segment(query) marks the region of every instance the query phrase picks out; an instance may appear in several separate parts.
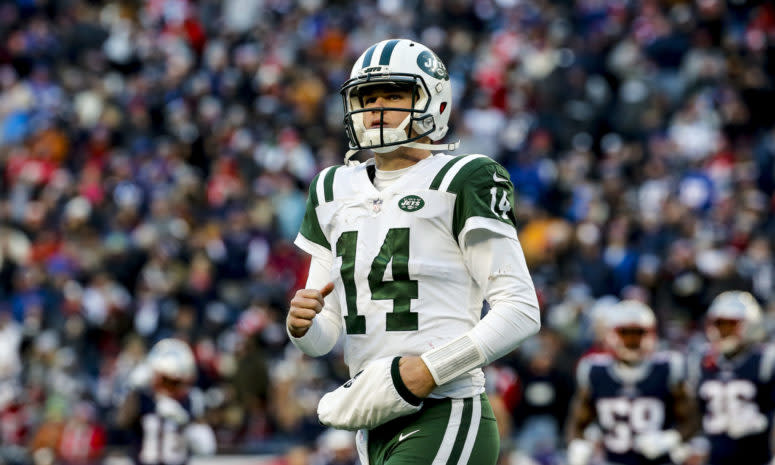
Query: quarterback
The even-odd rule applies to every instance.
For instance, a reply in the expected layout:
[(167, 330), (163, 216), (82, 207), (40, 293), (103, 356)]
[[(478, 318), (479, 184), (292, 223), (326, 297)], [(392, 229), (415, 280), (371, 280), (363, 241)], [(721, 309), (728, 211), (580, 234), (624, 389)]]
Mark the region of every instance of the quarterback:
[[(322, 423), (337, 428), (358, 430), (357, 445), (362, 463), (371, 465), (496, 464), (499, 450), (498, 427), (484, 391), (484, 377), (481, 367), (512, 351), (520, 341), (538, 331), (540, 322), (537, 298), (516, 233), (513, 209), (513, 186), (505, 169), (483, 154), (453, 156), (442, 152), (456, 149), (456, 144), (433, 144), (446, 135), (452, 102), (451, 87), (446, 67), (431, 49), (407, 39), (393, 39), (374, 44), (359, 57), (341, 90), (345, 111), (344, 124), (350, 147), (344, 165), (326, 168), (311, 182), (305, 217), (295, 244), (312, 256), (306, 288), (297, 291), (290, 304), (286, 327), (294, 345), (310, 356), (327, 354), (343, 334), (344, 354), (352, 379), (320, 400), (317, 412)], [(359, 150), (371, 150), (375, 156), (362, 164), (348, 159)], [(484, 300), (489, 304), (489, 312), (481, 318)]]

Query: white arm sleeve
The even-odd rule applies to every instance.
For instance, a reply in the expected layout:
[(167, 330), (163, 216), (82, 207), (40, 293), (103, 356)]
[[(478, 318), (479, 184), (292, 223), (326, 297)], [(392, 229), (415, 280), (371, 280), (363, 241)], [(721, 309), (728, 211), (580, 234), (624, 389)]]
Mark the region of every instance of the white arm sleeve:
[[(288, 333), (291, 342), (305, 354), (315, 357), (328, 353), (335, 345), (342, 331), (339, 301), (336, 295), (336, 288), (325, 298), (323, 310), (313, 319), (313, 323), (305, 335), (299, 338), (294, 337)], [(330, 273), (332, 260), (313, 255), (306, 285), (307, 289), (321, 289), (331, 280)]]
[(467, 333), (443, 346), (425, 352), (421, 356), (437, 384), (441, 385), (472, 369), (488, 364), (513, 350), (521, 341), (540, 330), (540, 314), (536, 295), (519, 242), (514, 238), (503, 236), (487, 229), (476, 229), (467, 234), (463, 251), (464, 259), (473, 278), (483, 291), (490, 308), (488, 314)]
[(485, 229), (478, 229), (470, 232), (466, 237), (463, 254), (471, 275), (483, 291), (490, 308), (487, 314), (468, 334), (481, 349), (488, 364), (514, 350), (521, 341), (537, 332), (540, 328), (540, 313), (536, 294), (520, 244), (516, 239), (503, 236)]

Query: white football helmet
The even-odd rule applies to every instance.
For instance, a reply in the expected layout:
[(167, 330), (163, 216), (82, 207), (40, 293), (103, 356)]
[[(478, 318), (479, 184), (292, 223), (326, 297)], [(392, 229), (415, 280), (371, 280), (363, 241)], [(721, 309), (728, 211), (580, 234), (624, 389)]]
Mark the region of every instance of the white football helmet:
[[(706, 334), (710, 342), (718, 348), (720, 352), (727, 354), (735, 352), (744, 344), (749, 344), (760, 340), (764, 335), (762, 320), (762, 311), (757, 301), (750, 293), (743, 291), (727, 291), (718, 295), (712, 302), (706, 314)], [(734, 330), (729, 334), (722, 334), (718, 325), (724, 321), (735, 322)]]
[[(458, 143), (437, 145), (413, 142), (427, 136), (433, 141), (438, 141), (447, 133), (452, 100), (450, 80), (446, 67), (434, 52), (422, 44), (406, 39), (393, 39), (383, 41), (369, 47), (354, 64), (349, 78), (339, 90), (343, 98), (345, 114), (344, 122), (350, 150), (345, 160), (361, 149), (370, 149), (380, 153), (387, 153), (402, 145), (430, 150), (454, 150)], [(411, 109), (384, 107), (382, 111), (405, 111), (407, 115), (398, 128), (364, 128), (363, 113), (374, 109), (365, 109), (359, 94), (364, 87), (378, 84), (392, 84), (397, 86), (414, 88), (413, 105)]]
[(196, 363), (193, 353), (186, 342), (178, 339), (169, 338), (158, 341), (148, 354), (148, 362), (154, 375), (160, 375), (170, 379), (186, 382), (190, 382), (194, 380), (196, 373)]
[(627, 363), (638, 363), (647, 357), (654, 349), (656, 345), (656, 319), (654, 313), (650, 307), (636, 300), (623, 300), (612, 307), (608, 313), (606, 323), (606, 335), (605, 340), (606, 344), (616, 358)]

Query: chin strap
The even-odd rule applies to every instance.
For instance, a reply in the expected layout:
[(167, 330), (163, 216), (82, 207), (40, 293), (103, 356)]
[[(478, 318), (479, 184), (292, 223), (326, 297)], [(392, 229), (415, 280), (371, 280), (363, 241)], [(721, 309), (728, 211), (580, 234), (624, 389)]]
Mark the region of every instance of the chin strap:
[(360, 164), (360, 161), (356, 160), (351, 160), (351, 157), (360, 151), (359, 149), (353, 149), (348, 151), (347, 151), (344, 158), (344, 165), (349, 166), (356, 166)]
[[(401, 147), (407, 147), (420, 149), (434, 151), (454, 151), (460, 146), (460, 140), (447, 144), (429, 144), (414, 142), (410, 142), (396, 146), (396, 148)], [(351, 157), (360, 151), (359, 149), (353, 149), (346, 152), (344, 159), (344, 164), (348, 166), (356, 166), (361, 163), (356, 160), (351, 160)]]
[(401, 145), (402, 146), (420, 149), (435, 151), (453, 151), (457, 149), (460, 144), (459, 140), (452, 143), (446, 144), (428, 144), (413, 142), (406, 143)]

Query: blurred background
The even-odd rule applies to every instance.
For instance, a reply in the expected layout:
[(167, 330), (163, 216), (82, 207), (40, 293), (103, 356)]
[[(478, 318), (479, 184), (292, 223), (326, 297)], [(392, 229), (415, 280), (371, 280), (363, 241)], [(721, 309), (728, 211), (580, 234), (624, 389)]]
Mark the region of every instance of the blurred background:
[(156, 340), (174, 335), (191, 343), (200, 369), (198, 382), (221, 453), (257, 456), (252, 463), (327, 465), (356, 462), (350, 434), (323, 430), (314, 414), (318, 397), (348, 377), (339, 351), (311, 360), (289, 344), (283, 325), (289, 296), (305, 282), (308, 260), (292, 243), (303, 216), (307, 184), (321, 168), (340, 163), (346, 148), (339, 90), (356, 58), (371, 44), (392, 37), (414, 38), (435, 50), (449, 68), (455, 99), (449, 140), (462, 139), (460, 153), (486, 153), (506, 167), (515, 183), (520, 237), (539, 296), (544, 330), (488, 369), (488, 390), (500, 418), (504, 465), (560, 463), (564, 446), (558, 435), (566, 418), (576, 360), (600, 346), (594, 315), (617, 299), (634, 298), (648, 302), (657, 313), (663, 347), (689, 351), (702, 340), (702, 318), (709, 301), (723, 289), (749, 289), (763, 306), (769, 335), (775, 327), (775, 5), (763, 0), (386, 0), (357, 2), (314, 0), (204, 0), (92, 1), (0, 0), (0, 463), (97, 464), (117, 454), (110, 418), (130, 385), (130, 375)]

